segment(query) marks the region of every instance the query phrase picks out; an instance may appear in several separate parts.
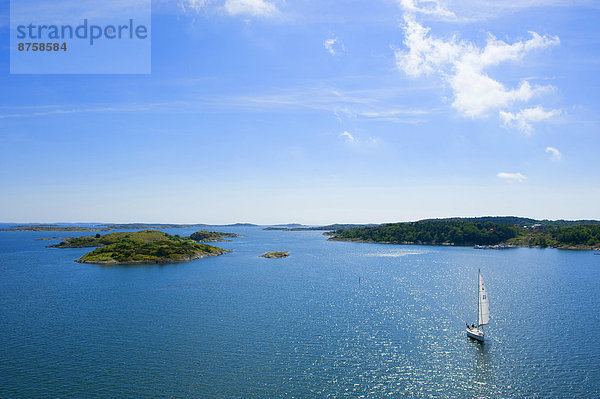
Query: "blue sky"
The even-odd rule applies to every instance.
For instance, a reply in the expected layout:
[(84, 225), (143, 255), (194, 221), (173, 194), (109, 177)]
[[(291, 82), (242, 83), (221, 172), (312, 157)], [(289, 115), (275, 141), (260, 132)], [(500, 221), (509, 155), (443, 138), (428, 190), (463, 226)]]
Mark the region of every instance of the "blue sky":
[(592, 1), (510, 0), (502, 2), (391, 0), (374, 1), (166, 0), (152, 2), (152, 73), (148, 75), (10, 75), (9, 68), (8, 2), (2, 2), (0, 22), (0, 222), (138, 222), (227, 223), (235, 222), (274, 223), (390, 222), (454, 216), (509, 215), (555, 219), (600, 218), (600, 125), (599, 121), (600, 7)]

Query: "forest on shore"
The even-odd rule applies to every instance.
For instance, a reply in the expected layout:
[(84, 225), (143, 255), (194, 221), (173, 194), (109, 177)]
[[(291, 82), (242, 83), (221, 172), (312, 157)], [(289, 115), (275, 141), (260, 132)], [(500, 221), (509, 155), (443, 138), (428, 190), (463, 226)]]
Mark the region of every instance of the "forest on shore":
[(326, 234), (331, 235), (330, 240), (345, 241), (404, 244), (457, 245), (465, 246), (476, 245), (509, 245), (533, 247), (549, 247), (575, 249), (595, 249), (600, 248), (600, 221), (540, 221), (531, 219), (512, 217), (484, 217), (476, 218), (428, 219), (415, 222), (396, 223), (335, 229)]

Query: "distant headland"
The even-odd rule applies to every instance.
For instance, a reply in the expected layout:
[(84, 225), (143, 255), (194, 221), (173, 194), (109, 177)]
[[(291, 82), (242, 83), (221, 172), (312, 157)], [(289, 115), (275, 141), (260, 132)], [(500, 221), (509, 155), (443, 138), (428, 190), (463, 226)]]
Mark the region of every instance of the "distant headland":
[(20, 225), (2, 229), (0, 231), (43, 231), (66, 232), (85, 232), (110, 231), (114, 230), (113, 228), (103, 227), (95, 227), (73, 226), (60, 226), (56, 225), (36, 224), (30, 225)]
[(515, 217), (481, 217), (475, 218), (428, 219), (415, 222), (395, 223), (334, 229), (325, 233), (330, 236), (330, 241), (342, 241), (376, 243), (437, 245), (478, 246), (488, 248), (535, 247), (544, 248), (548, 247), (564, 249), (593, 250), (600, 248), (600, 221), (588, 220), (567, 221), (563, 220), (539, 220)]
[(26, 224), (18, 225), (2, 229), (0, 231), (46, 231), (69, 232), (105, 231), (122, 230), (136, 230), (159, 229), (192, 228), (221, 227), (254, 227), (259, 226), (248, 223), (239, 223), (223, 225), (193, 224), (156, 224), (134, 223), (126, 223), (124, 224), (97, 224), (94, 226), (83, 226), (76, 224), (64, 226), (53, 224)]

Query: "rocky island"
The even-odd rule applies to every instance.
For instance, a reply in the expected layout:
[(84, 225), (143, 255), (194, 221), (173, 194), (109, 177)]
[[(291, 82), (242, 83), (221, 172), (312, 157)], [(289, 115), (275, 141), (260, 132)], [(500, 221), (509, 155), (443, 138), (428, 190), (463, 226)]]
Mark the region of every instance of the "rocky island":
[(289, 256), (289, 252), (287, 251), (274, 251), (266, 253), (262, 255), (261, 256), (261, 257), (268, 258), (284, 258)]
[(191, 234), (189, 238), (195, 241), (202, 242), (211, 242), (228, 241), (232, 241), (224, 238), (244, 237), (234, 233), (216, 232), (203, 230)]
[(76, 262), (108, 265), (129, 264), (166, 263), (184, 262), (206, 257), (221, 255), (232, 251), (208, 245), (195, 242), (189, 238), (172, 235), (157, 230), (147, 230), (138, 232), (122, 232), (91, 236), (69, 238), (58, 244), (49, 247), (62, 248), (99, 247), (80, 258)]

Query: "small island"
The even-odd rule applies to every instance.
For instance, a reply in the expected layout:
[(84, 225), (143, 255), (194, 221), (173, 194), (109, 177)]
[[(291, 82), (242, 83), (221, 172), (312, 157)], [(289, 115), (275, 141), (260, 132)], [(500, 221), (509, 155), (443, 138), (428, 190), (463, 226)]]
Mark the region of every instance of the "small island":
[(201, 230), (191, 234), (189, 238), (195, 241), (202, 242), (211, 242), (228, 241), (232, 241), (224, 238), (244, 237), (243, 236), (233, 233), (218, 232), (203, 230)]
[(287, 251), (274, 251), (266, 253), (262, 255), (261, 256), (261, 257), (268, 258), (284, 258), (289, 256), (289, 252)]
[(165, 263), (186, 262), (201, 258), (220, 255), (231, 252), (220, 248), (195, 242), (189, 238), (172, 235), (157, 230), (147, 230), (138, 232), (122, 232), (91, 236), (69, 238), (58, 244), (49, 247), (63, 248), (99, 247), (75, 261), (81, 263), (89, 263), (107, 265), (126, 265), (156, 263)]

